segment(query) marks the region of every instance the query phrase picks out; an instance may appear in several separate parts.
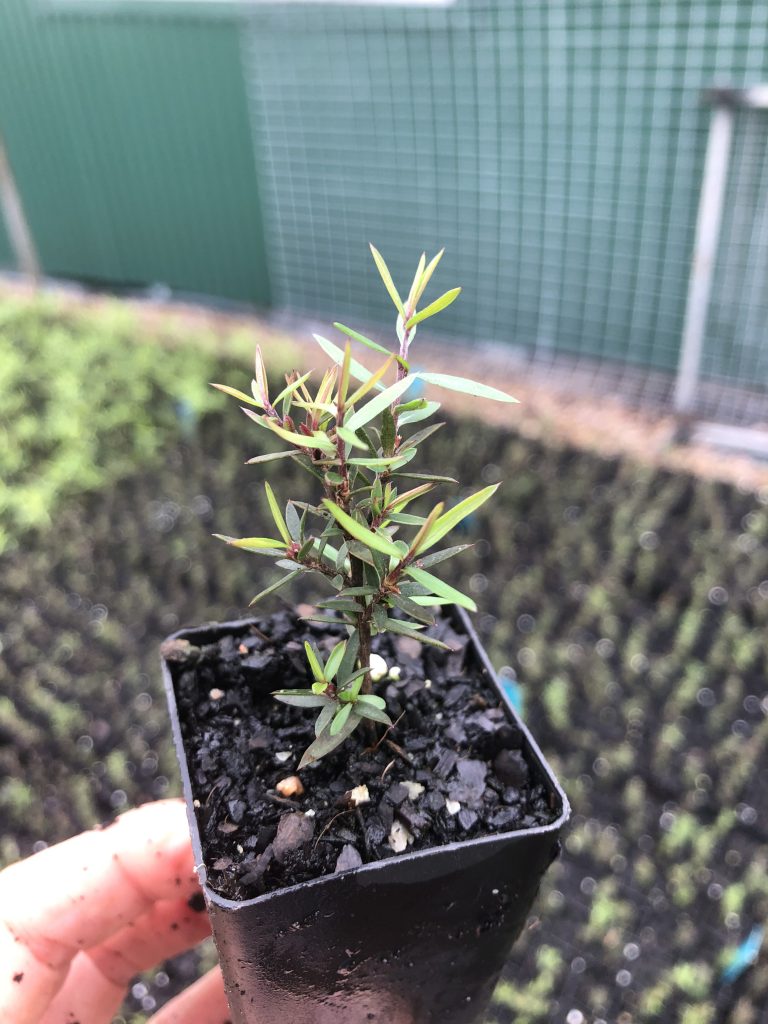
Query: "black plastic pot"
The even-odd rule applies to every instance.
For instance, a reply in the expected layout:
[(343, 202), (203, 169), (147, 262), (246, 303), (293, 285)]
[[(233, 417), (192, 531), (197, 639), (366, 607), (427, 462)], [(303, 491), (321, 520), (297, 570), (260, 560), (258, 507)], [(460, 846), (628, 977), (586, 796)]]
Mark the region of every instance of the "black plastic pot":
[[(556, 818), (551, 824), (402, 855), (337, 875), (328, 876), (238, 903), (222, 897), (208, 886), (170, 669), (162, 664), (195, 856), (219, 954), (234, 1024), (470, 1024), (480, 1019), (513, 944), (522, 929), (546, 869), (559, 852), (559, 836), (570, 814), (567, 798), (524, 724), (518, 719), (465, 613), (454, 609), (455, 625), (469, 636), (474, 668), (485, 674), (523, 734), (528, 763), (545, 785)], [(247, 620), (178, 631), (171, 639), (186, 639), (199, 647), (225, 634), (243, 632), (251, 623)]]

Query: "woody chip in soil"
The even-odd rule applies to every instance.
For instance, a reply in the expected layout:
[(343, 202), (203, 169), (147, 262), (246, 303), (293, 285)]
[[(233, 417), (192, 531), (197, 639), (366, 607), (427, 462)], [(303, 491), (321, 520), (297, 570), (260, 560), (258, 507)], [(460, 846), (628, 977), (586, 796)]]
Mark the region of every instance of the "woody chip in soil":
[[(264, 484), (274, 536), (220, 537), (231, 546), (273, 559), (282, 574), (253, 599), (252, 604), (306, 573), (318, 579), (327, 595), (315, 604), (261, 618), (180, 634), (164, 643), (163, 655), (171, 675), (209, 889), (227, 900), (243, 901), (446, 845), (523, 830), (543, 831), (566, 812), (526, 731), (511, 717), (462, 609), (476, 610), (473, 600), (432, 573), (434, 568), (470, 545), (440, 546), (445, 536), (475, 513), (499, 488), (496, 483), (451, 504), (424, 505), (437, 487), (457, 481), (411, 468), (419, 446), (443, 424), (419, 425), (437, 413), (439, 402), (406, 394), (417, 383), (463, 392), (479, 400), (515, 401), (493, 387), (449, 375), (410, 370), (409, 350), (419, 324), (456, 300), (461, 289), (454, 288), (421, 309), (417, 307), (443, 252), (428, 262), (423, 254), (407, 297), (403, 302), (380, 253), (370, 250), (397, 312), (398, 354), (338, 323), (337, 331), (386, 357), (373, 373), (352, 358), (350, 340), (343, 348), (316, 334), (316, 342), (332, 362), (316, 390), (310, 390), (310, 373), (287, 373), (285, 387), (272, 398), (259, 348), (251, 395), (222, 384), (213, 386), (239, 400), (246, 415), (285, 447), (249, 460), (255, 464), (294, 458), (316, 481), (319, 498), (315, 504), (289, 499), (282, 508), (269, 482)], [(475, 932), (502, 926), (509, 897), (498, 888), (488, 889), (493, 903)], [(513, 900), (522, 914), (556, 845), (556, 835), (546, 835), (542, 865)], [(246, 988), (229, 978), (230, 1002), (246, 999)], [(360, 1003), (343, 1020), (379, 1019), (376, 1010), (359, 1019)], [(430, 1005), (408, 1020), (437, 1020)], [(236, 1021), (258, 1019), (234, 1010)], [(270, 1009), (269, 1021), (289, 1019)]]

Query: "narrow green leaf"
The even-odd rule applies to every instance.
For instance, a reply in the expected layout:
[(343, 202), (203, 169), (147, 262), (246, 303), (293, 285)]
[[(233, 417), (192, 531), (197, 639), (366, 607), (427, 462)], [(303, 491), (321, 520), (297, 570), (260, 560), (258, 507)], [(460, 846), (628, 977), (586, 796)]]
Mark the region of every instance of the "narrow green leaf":
[(339, 426), (337, 425), (335, 429), (337, 434), (341, 437), (344, 442), (354, 448), (365, 450), (367, 450), (368, 447), (365, 442), (358, 437), (354, 432), (345, 427)]
[(329, 598), (317, 601), (317, 607), (328, 610), (332, 610), (350, 614), (355, 614), (359, 613), (359, 605), (351, 598), (346, 598), (339, 596)]
[(347, 460), (349, 465), (358, 466), (378, 471), (378, 470), (390, 467), (397, 468), (406, 465), (418, 454), (415, 448), (401, 456), (368, 458), (358, 457), (354, 457)]
[(413, 447), (415, 447), (442, 428), (445, 424), (441, 422), (424, 428), (406, 439), (400, 446), (398, 450), (401, 453)]
[(369, 451), (373, 457), (377, 457), (377, 449), (368, 432), (363, 428), (359, 428), (355, 432), (357, 437), (366, 444)]
[(405, 479), (422, 480), (431, 481), (436, 483), (441, 482), (456, 484), (459, 482), (453, 477), (443, 476), (421, 473), (410, 472), (408, 473), (398, 473), (397, 476)]
[(394, 595), (389, 599), (391, 605), (398, 608), (409, 616), (426, 625), (433, 625), (435, 621), (434, 617), (429, 612), (424, 611), (416, 597), (407, 597), (402, 594)]
[(364, 544), (353, 540), (348, 543), (350, 554), (370, 567), (375, 569), (375, 564), (373, 560), (373, 552)]
[(312, 449), (316, 448), (333, 456), (336, 452), (335, 446), (325, 434), (315, 432), (310, 436), (289, 431), (281, 427), (273, 420), (259, 416), (256, 420), (266, 426), (284, 440), (306, 449)]
[(290, 457), (292, 458), (302, 454), (296, 450), (285, 451), (274, 453), (270, 453), (258, 456), (249, 460), (244, 464), (250, 465), (269, 462)]
[(370, 549), (382, 552), (382, 553), (399, 557), (400, 553), (394, 542), (362, 525), (329, 499), (323, 499), (323, 504), (334, 518), (348, 534)]
[(275, 554), (281, 556), (285, 554), (283, 541), (270, 538), (257, 537), (241, 538), (236, 538), (218, 534), (212, 535), (231, 546), (256, 553), (264, 553)]
[(360, 705), (360, 700), (355, 702), (354, 706), (358, 715), (362, 717), (390, 727), (394, 726), (392, 721), (386, 712), (374, 707), (367, 705)]
[(307, 658), (313, 677), (316, 682), (322, 682), (327, 681), (325, 675), (322, 659), (319, 654), (310, 643), (309, 641), (305, 641), (304, 645)]
[(414, 302), (418, 303), (432, 276), (444, 253), (445, 249), (443, 247), (433, 258), (427, 266), (421, 277), (419, 284), (414, 296)]
[(426, 568), (448, 559), (475, 545), (469, 544), (461, 544), (419, 558), (418, 563), (419, 567)]
[(302, 535), (302, 522), (294, 505), (290, 500), (286, 503), (285, 520), (291, 539), (297, 543), (301, 543)]
[(335, 735), (330, 735), (330, 726), (324, 728), (302, 756), (298, 766), (299, 770), (318, 760), (343, 743), (359, 724), (361, 720), (358, 715), (350, 715), (345, 724)]
[(387, 618), (385, 625), (387, 631), (410, 637), (430, 646), (445, 650), (452, 650), (449, 646), (431, 637), (425, 635), (418, 629), (400, 620)]
[(287, 384), (285, 388), (276, 396), (272, 404), (275, 406), (284, 398), (290, 394), (293, 394), (311, 375), (312, 371), (310, 370), (304, 374), (295, 381)]
[(332, 650), (327, 660), (325, 668), (325, 675), (326, 679), (331, 680), (336, 676), (346, 650), (347, 641), (340, 641)]
[(386, 707), (386, 703), (384, 699), (378, 695), (366, 694), (367, 695), (362, 695), (357, 698), (357, 703), (377, 708), (383, 711)]
[(387, 348), (356, 331), (337, 322), (332, 325), (346, 335), (373, 350), (385, 355), (394, 357), (397, 361), (404, 369), (409, 370), (409, 366), (407, 362), (399, 356), (390, 352)]
[(299, 707), (325, 707), (332, 703), (328, 697), (313, 694), (311, 690), (279, 690), (272, 693), (275, 698), (283, 703)]
[(260, 397), (265, 405), (269, 405), (269, 397), (267, 377), (266, 371), (260, 346), (257, 344), (255, 356), (255, 371), (256, 381)]
[(349, 555), (348, 545), (345, 540), (340, 546), (336, 557), (335, 564), (336, 569), (340, 572), (343, 572)]
[(301, 574), (303, 570), (299, 569), (294, 569), (258, 593), (249, 603), (249, 607), (253, 606), (265, 597), (281, 588)]
[(264, 485), (270, 510), (275, 523), (286, 545), (290, 545), (292, 539), (286, 523), (277, 503), (274, 493), (269, 483), (265, 481)]
[(352, 704), (348, 703), (340, 708), (334, 717), (329, 730), (331, 735), (333, 736), (337, 735), (346, 723), (352, 711)]
[(344, 655), (340, 664), (337, 675), (340, 682), (344, 684), (353, 673), (359, 650), (359, 634), (357, 630), (354, 630), (348, 640)]
[(469, 597), (433, 575), (418, 567), (411, 565), (406, 568), (406, 573), (417, 582), (429, 589), (431, 593), (450, 601), (473, 612), (477, 610), (475, 602)]
[[(313, 334), (313, 338), (323, 350), (337, 365), (342, 366), (344, 361), (345, 355), (344, 351), (326, 338), (317, 334)], [(367, 382), (372, 375), (370, 371), (364, 366), (351, 357), (349, 363), (350, 371), (350, 375), (360, 382)], [(376, 387), (380, 390), (383, 390), (383, 385), (377, 383)]]
[(315, 723), (315, 735), (317, 736), (327, 728), (332, 720), (336, 710), (336, 704), (331, 702), (322, 709)]
[(371, 596), (377, 592), (377, 588), (369, 586), (360, 586), (354, 587), (344, 588), (339, 596)]
[(441, 515), (436, 521), (420, 545), (418, 553), (432, 546), (473, 512), (480, 508), (498, 489), (499, 483), (487, 487), (466, 498)]
[(433, 385), (465, 394), (496, 401), (510, 403), (518, 403), (517, 399), (497, 389), (484, 384), (460, 377), (440, 373), (424, 372), (418, 372), (415, 376)]
[(393, 512), (387, 514), (387, 521), (401, 525), (421, 526), (426, 521), (424, 517), (406, 513), (401, 513)]
[(426, 253), (423, 252), (420, 257), (408, 296), (407, 304), (410, 309), (414, 309), (417, 302), (416, 295), (425, 269), (426, 259)]
[(312, 614), (298, 617), (301, 621), (314, 622), (338, 625), (341, 624), (353, 625), (352, 621), (348, 616), (344, 618), (345, 612), (340, 616)]
[(404, 317), (404, 308), (403, 303), (396, 288), (386, 263), (381, 255), (374, 246), (370, 243), (370, 249), (377, 267), (387, 290), (391, 298), (399, 313)]
[(433, 316), (440, 312), (455, 301), (461, 292), (461, 288), (457, 287), (448, 291), (412, 317), (406, 324), (406, 328), (411, 328), (424, 320)]
[(210, 386), (240, 401), (262, 409), (264, 408), (263, 403), (236, 389), (222, 384), (211, 383)]
[(428, 493), (434, 488), (434, 484), (426, 483), (391, 497), (387, 505), (388, 510), (395, 511), (401, 511), (413, 500)]
[(362, 668), (355, 672), (346, 680), (343, 690), (338, 691), (339, 698), (349, 701), (355, 701), (359, 694), (363, 683), (363, 679), (369, 670), (366, 668)]
[(415, 378), (411, 376), (407, 376), (389, 386), (346, 420), (345, 425), (349, 430), (356, 430), (381, 413), (383, 409), (394, 403), (413, 383)]

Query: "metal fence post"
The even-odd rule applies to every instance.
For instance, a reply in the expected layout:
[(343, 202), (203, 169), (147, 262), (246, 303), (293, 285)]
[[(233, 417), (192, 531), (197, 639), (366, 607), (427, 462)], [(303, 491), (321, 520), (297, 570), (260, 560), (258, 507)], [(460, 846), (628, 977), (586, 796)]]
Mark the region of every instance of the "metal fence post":
[(696, 395), (709, 302), (729, 166), (734, 114), (733, 105), (720, 100), (714, 108), (710, 124), (686, 307), (682, 339), (674, 395), (674, 408), (678, 414), (689, 414), (692, 410)]
[(29, 227), (7, 155), (2, 136), (0, 134), (0, 207), (7, 229), (10, 242), (16, 258), (19, 271), (31, 279), (35, 285), (40, 277), (40, 266), (33, 238)]
[(714, 106), (708, 138), (682, 338), (674, 395), (674, 409), (678, 414), (687, 415), (693, 411), (700, 374), (704, 337), (728, 176), (734, 120), (737, 109), (768, 109), (768, 85), (760, 84), (745, 89), (715, 88), (707, 91), (705, 97)]

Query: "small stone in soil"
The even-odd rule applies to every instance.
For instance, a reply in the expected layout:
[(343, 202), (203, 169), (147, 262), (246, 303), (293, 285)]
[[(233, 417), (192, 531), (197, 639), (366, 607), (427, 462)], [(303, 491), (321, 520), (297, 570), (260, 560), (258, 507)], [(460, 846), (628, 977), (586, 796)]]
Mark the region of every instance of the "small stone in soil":
[(301, 796), (304, 792), (304, 786), (300, 778), (296, 775), (293, 775), (281, 780), (276, 784), (275, 788), (278, 794), (286, 798)]
[(367, 785), (363, 784), (355, 787), (351, 790), (345, 792), (343, 799), (346, 804), (357, 807), (370, 802), (370, 795)]
[(487, 765), (483, 762), (475, 759), (463, 758), (456, 763), (456, 771), (460, 781), (451, 787), (450, 792), (452, 799), (471, 804), (475, 804), (482, 800), (486, 785)]
[(394, 806), (399, 806), (404, 800), (408, 798), (408, 791), (406, 787), (403, 783), (395, 783), (387, 790), (385, 795), (387, 800)]
[(277, 657), (273, 649), (269, 651), (261, 651), (253, 653), (244, 658), (240, 664), (246, 678), (250, 681), (255, 677), (260, 680), (267, 668), (272, 667), (272, 663), (276, 661)]
[(291, 813), (282, 817), (278, 823), (277, 832), (273, 845), (274, 856), (280, 862), (284, 861), (288, 854), (298, 849), (310, 841), (314, 834), (314, 821), (301, 813)]
[(351, 870), (361, 866), (363, 862), (360, 854), (354, 846), (348, 844), (343, 847), (337, 859), (334, 871), (337, 873), (344, 871)]
[(427, 815), (415, 807), (410, 802), (406, 802), (398, 809), (397, 814), (398, 818), (403, 822), (411, 833), (417, 837), (428, 827), (430, 819)]
[(473, 827), (479, 819), (477, 813), (467, 808), (465, 808), (458, 812), (458, 820), (462, 828), (467, 831)]
[(462, 723), (458, 721), (453, 721), (448, 726), (444, 734), (447, 739), (459, 746), (466, 745), (467, 740), (466, 731)]
[(424, 799), (424, 805), (428, 810), (436, 813), (445, 807), (445, 798), (438, 790), (433, 790), (428, 792)]
[(442, 752), (434, 769), (435, 774), (442, 779), (447, 779), (455, 766), (458, 759), (457, 755), (454, 751), (446, 750)]
[(391, 827), (388, 839), (388, 844), (395, 853), (402, 853), (407, 847), (409, 842), (413, 842), (413, 837), (402, 823), (395, 821)]
[(520, 788), (527, 785), (529, 777), (529, 770), (521, 752), (517, 750), (505, 750), (500, 751), (494, 760), (493, 765), (497, 776), (505, 785)]
[(520, 813), (517, 807), (502, 807), (495, 811), (490, 818), (490, 823), (497, 828), (506, 828), (520, 823)]
[(367, 846), (370, 850), (374, 850), (378, 846), (384, 841), (387, 831), (383, 826), (379, 820), (371, 819), (366, 823), (365, 830), (365, 837)]
[(230, 819), (237, 824), (241, 822), (246, 810), (246, 805), (243, 800), (235, 799), (227, 802)]
[(406, 788), (409, 801), (415, 801), (423, 793), (425, 789), (424, 785), (419, 782), (410, 780), (403, 780), (402, 785)]
[(449, 691), (444, 701), (444, 708), (451, 708), (455, 706), (466, 699), (470, 691), (469, 685), (459, 684), (461, 685), (453, 685)]

